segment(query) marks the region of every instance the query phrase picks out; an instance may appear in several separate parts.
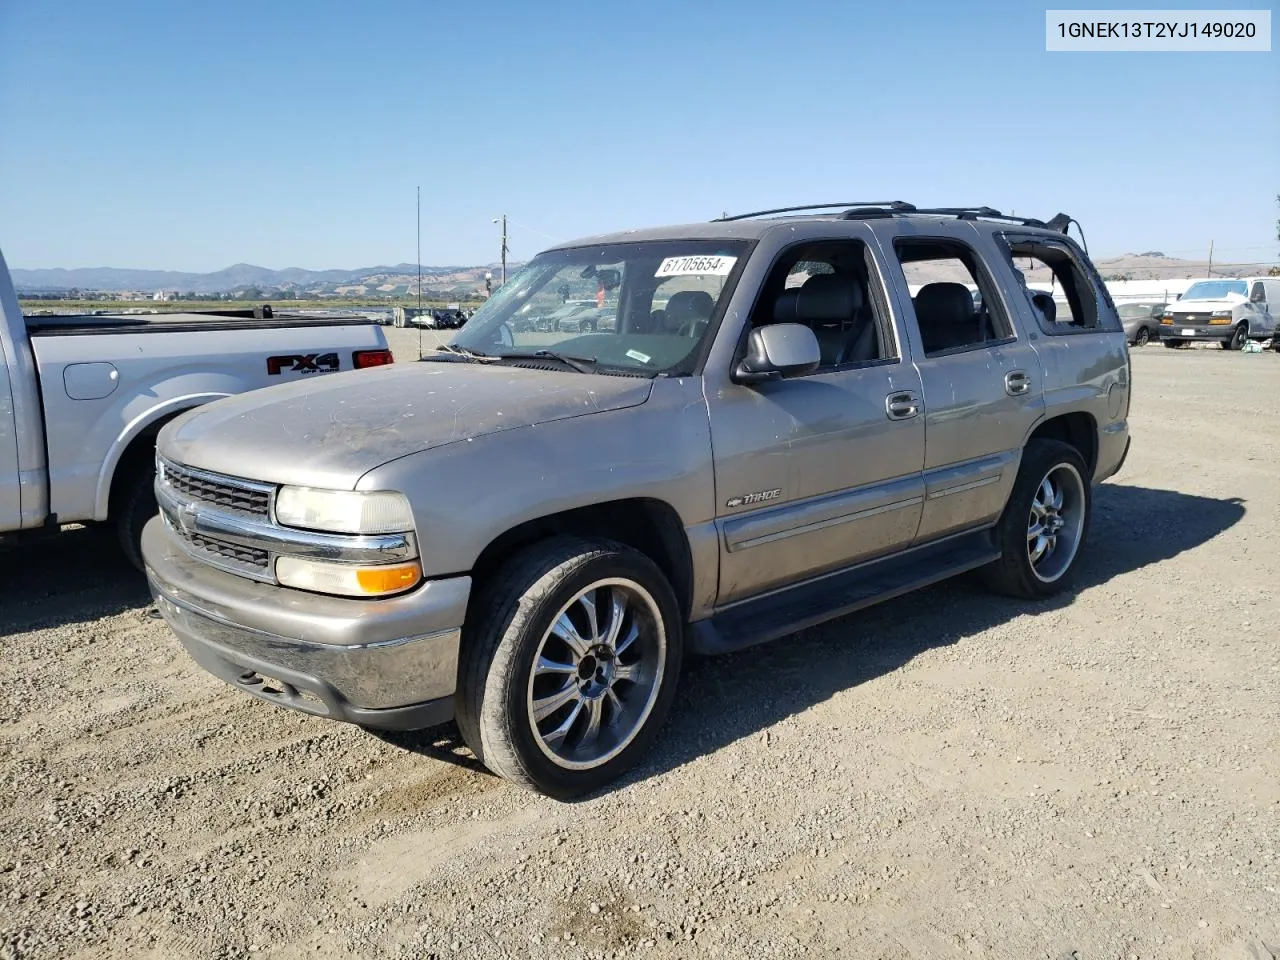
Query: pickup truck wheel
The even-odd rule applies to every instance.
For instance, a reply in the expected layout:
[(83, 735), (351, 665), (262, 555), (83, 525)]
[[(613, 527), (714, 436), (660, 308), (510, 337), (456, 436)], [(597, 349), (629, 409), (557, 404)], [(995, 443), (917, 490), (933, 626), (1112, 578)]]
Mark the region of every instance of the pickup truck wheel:
[(110, 508), (110, 515), (115, 525), (120, 547), (129, 561), (140, 571), (145, 570), (141, 550), (142, 531), (148, 521), (158, 513), (158, 506), (154, 493), (155, 472), (152, 459), (147, 459), (145, 466), (134, 467), (130, 472), (119, 479)]
[(987, 585), (999, 592), (1023, 599), (1041, 599), (1064, 589), (1087, 530), (1091, 509), (1091, 489), (1085, 464), (1074, 447), (1056, 440), (1036, 439), (1028, 443), (1009, 501), (996, 528), (997, 542), (1003, 553), (1000, 559), (982, 569)]
[(683, 656), (683, 625), (674, 591), (656, 565), (640, 552), (613, 542), (558, 539), (539, 545), (506, 563), (472, 605), (480, 619), (465, 632), (460, 662), (456, 717), (462, 735), (479, 760), (500, 777), (563, 800), (597, 789), (630, 768), (652, 742), (670, 709)]

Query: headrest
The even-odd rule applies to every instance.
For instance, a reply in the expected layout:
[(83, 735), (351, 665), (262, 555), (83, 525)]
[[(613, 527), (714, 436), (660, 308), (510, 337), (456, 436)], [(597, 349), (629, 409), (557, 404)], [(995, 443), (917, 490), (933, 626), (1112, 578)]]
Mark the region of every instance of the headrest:
[(971, 320), (975, 314), (973, 298), (969, 289), (962, 284), (951, 282), (933, 282), (922, 287), (914, 299), (918, 320), (934, 323), (958, 323)]
[(1039, 309), (1048, 323), (1052, 323), (1056, 322), (1056, 303), (1051, 295), (1043, 292), (1036, 292), (1031, 295), (1031, 300), (1034, 306)]
[(798, 322), (797, 306), (800, 288), (793, 288), (784, 291), (776, 298), (774, 309), (774, 321), (779, 322)]
[(810, 277), (799, 289), (795, 307), (798, 320), (805, 323), (850, 322), (863, 304), (863, 290), (861, 282), (852, 276), (839, 274), (821, 274)]
[(714, 299), (707, 291), (681, 291), (672, 295), (666, 306), (665, 322), (669, 328), (678, 328), (693, 319), (709, 320), (714, 308)]

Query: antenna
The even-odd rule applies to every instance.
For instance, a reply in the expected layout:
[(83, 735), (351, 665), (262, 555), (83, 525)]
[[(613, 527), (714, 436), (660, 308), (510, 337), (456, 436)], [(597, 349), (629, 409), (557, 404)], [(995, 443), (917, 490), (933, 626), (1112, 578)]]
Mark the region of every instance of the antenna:
[(421, 254), (421, 212), (420, 185), (417, 189), (417, 315), (415, 319), (419, 334), (418, 339), (419, 355), (418, 359), (421, 360), (423, 356), (422, 341), (422, 277)]

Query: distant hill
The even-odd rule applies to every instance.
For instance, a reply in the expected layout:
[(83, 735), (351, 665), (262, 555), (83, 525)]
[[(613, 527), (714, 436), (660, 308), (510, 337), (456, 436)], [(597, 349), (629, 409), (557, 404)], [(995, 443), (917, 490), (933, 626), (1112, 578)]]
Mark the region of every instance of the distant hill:
[[(277, 270), (241, 263), (210, 273), (128, 269), (110, 267), (33, 269), (12, 268), (10, 272), (19, 293), (52, 292), (71, 290), (103, 292), (151, 292), (163, 290), (202, 294), (229, 293), (256, 287), (261, 290), (294, 290), (317, 294), (353, 293), (364, 294), (405, 292), (416, 287), (418, 267), (407, 263), (346, 270), (339, 269), (316, 271), (294, 268)], [(499, 273), (499, 265), (490, 264), (479, 266), (422, 266), (424, 287), (462, 291), (482, 287), (485, 272)], [(508, 271), (518, 265), (508, 263)]]
[[(232, 294), (254, 288), (262, 292), (294, 291), (314, 295), (365, 296), (402, 296), (416, 293), (417, 266), (405, 263), (346, 270), (339, 269), (316, 271), (294, 268), (275, 270), (242, 263), (211, 273), (101, 268), (10, 270), (19, 293), (54, 293), (70, 290), (102, 293), (173, 291), (201, 294)], [(1096, 260), (1096, 265), (1104, 278), (1137, 280), (1197, 278), (1206, 276), (1210, 265), (1204, 260), (1184, 260), (1149, 252)], [(496, 263), (477, 266), (423, 266), (423, 292), (464, 295), (482, 290), (486, 271), (498, 275), (500, 268)], [(1260, 263), (1236, 264), (1213, 263), (1214, 276), (1265, 275), (1274, 264)], [(956, 279), (947, 272), (946, 265), (916, 264), (911, 282)], [(1027, 272), (1028, 281), (1048, 280), (1047, 271)], [(520, 265), (508, 263), (509, 272)]]
[[(1165, 256), (1157, 252), (1148, 252), (1140, 254), (1127, 253), (1118, 257), (1095, 260), (1095, 265), (1104, 279), (1156, 280), (1205, 278), (1211, 266), (1207, 260), (1187, 260)], [(1212, 274), (1219, 277), (1240, 276), (1265, 276), (1277, 263), (1220, 263), (1215, 261), (1212, 265)], [(1027, 272), (1028, 280), (1037, 281), (1050, 279), (1047, 270)]]

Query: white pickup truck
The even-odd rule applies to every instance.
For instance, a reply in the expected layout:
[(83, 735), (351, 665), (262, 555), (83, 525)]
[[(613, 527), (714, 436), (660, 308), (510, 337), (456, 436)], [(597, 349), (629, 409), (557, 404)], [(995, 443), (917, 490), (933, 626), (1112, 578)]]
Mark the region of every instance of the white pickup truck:
[(270, 314), (270, 308), (217, 314), (184, 313), (137, 315), (23, 317), (4, 259), (0, 254), (0, 543), (53, 532), (68, 524), (114, 522), (127, 557), (141, 569), (139, 545), (143, 525), (157, 510), (153, 492), (155, 436), (163, 425), (183, 411), (214, 400), (274, 384), (393, 361), (382, 328), (365, 318)]

